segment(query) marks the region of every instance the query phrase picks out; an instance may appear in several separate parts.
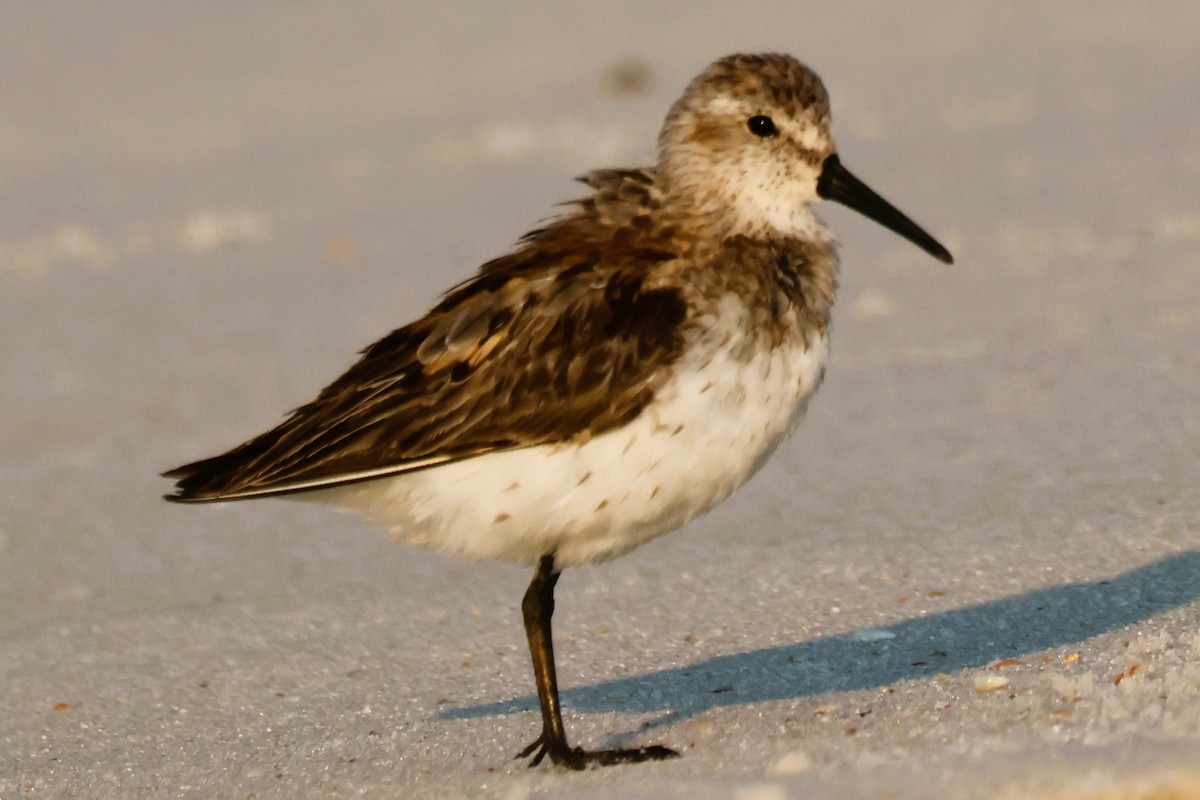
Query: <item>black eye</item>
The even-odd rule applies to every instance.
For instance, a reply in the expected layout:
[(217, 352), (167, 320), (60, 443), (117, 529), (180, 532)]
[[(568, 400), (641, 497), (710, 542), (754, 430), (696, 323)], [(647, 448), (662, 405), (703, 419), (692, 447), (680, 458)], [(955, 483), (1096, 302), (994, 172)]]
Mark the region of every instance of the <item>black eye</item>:
[(774, 136), (778, 134), (778, 130), (770, 117), (762, 115), (757, 115), (750, 118), (747, 123), (749, 129), (754, 135), (765, 138)]

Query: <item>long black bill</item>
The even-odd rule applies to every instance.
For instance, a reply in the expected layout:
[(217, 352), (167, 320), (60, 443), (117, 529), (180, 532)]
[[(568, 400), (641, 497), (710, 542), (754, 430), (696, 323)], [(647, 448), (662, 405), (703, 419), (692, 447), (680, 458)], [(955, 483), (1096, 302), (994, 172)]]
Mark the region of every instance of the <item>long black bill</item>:
[(919, 226), (862, 182), (843, 166), (837, 154), (827, 156), (817, 183), (817, 192), (820, 197), (841, 203), (859, 212), (912, 242), (936, 258), (948, 264), (953, 264), (953, 258), (949, 251)]

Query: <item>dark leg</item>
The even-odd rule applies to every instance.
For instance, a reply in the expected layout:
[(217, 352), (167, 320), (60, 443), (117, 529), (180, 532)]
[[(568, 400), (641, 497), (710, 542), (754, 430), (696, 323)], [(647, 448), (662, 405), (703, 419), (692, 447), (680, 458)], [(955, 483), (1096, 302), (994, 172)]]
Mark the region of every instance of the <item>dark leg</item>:
[(586, 751), (568, 746), (562, 721), (553, 652), (551, 622), (554, 609), (553, 591), (560, 574), (554, 568), (554, 555), (548, 555), (541, 558), (535, 575), (524, 597), (522, 605), (525, 626), (533, 663), (534, 674), (543, 720), (543, 733), (518, 755), (518, 759), (533, 756), (529, 766), (537, 766), (547, 755), (552, 763), (579, 770), (590, 764), (609, 765), (675, 757), (679, 754), (660, 745), (633, 749), (598, 751)]

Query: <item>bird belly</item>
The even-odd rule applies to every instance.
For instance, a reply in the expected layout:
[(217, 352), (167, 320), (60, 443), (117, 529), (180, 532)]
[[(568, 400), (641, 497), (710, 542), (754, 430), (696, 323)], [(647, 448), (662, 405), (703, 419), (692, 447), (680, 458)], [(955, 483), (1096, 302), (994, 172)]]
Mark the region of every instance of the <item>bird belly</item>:
[(655, 399), (627, 424), (589, 439), (500, 451), (416, 471), (296, 496), (334, 504), (361, 513), (405, 542), (458, 555), (535, 564), (541, 556), (555, 552), (557, 568), (611, 559), (674, 529), (726, 499), (764, 464), (781, 440), (802, 420), (809, 399), (821, 382), (829, 344), (824, 336), (803, 337), (796, 335), (775, 346), (730, 346), (730, 336), (721, 337), (721, 347), (701, 345), (691, 349), (656, 393)]

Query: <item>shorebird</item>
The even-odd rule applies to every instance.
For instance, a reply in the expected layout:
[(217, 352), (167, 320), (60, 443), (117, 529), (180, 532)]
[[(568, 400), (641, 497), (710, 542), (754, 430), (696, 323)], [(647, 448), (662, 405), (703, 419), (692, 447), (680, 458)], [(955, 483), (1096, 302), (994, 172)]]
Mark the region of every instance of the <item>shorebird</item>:
[(823, 378), (838, 265), (835, 238), (809, 207), (817, 199), (838, 201), (882, 224), (948, 264), (953, 258), (939, 242), (843, 168), (831, 136), (829, 98), (818, 75), (788, 55), (731, 55), (712, 64), (693, 80), (671, 108), (659, 135), (656, 167), (595, 170), (580, 179), (592, 190), (561, 216), (524, 236), (515, 250), (483, 265), (476, 275), (449, 291), (429, 313), (369, 346), (350, 369), (276, 427), (227, 452), (164, 473), (178, 481), (172, 502), (211, 502), (289, 495), (355, 510), (406, 542), (469, 558), (495, 558), (536, 567), (521, 605), (542, 717), (542, 734), (517, 756), (575, 768), (667, 758), (678, 754), (663, 746), (591, 751), (568, 745), (560, 709), (551, 631), (555, 584), (562, 569), (617, 557), (713, 508), (751, 477), (800, 421)]

